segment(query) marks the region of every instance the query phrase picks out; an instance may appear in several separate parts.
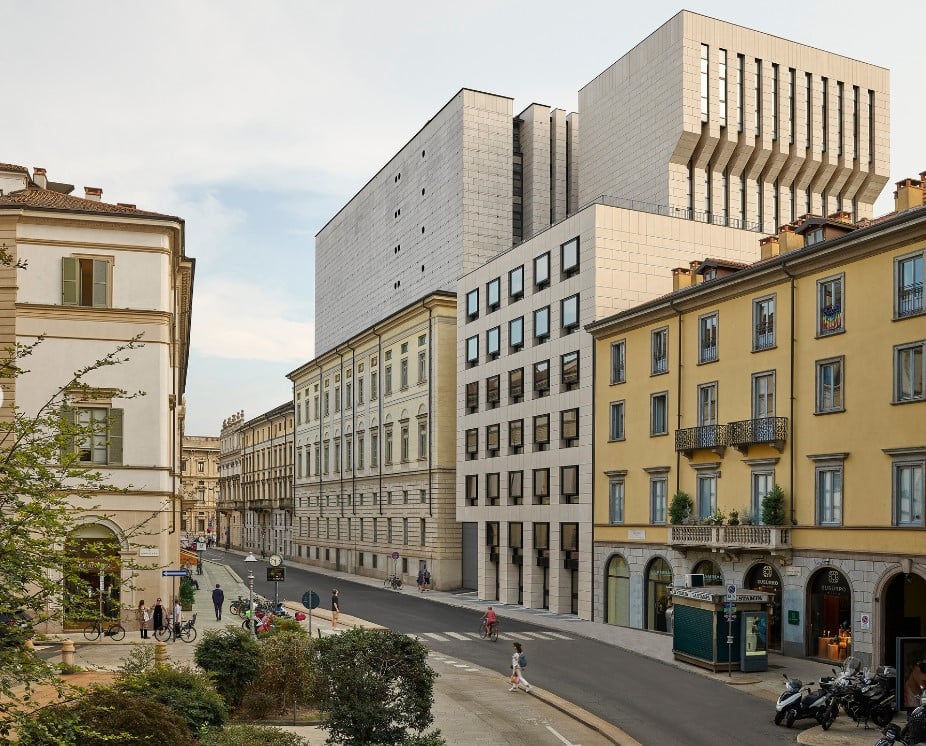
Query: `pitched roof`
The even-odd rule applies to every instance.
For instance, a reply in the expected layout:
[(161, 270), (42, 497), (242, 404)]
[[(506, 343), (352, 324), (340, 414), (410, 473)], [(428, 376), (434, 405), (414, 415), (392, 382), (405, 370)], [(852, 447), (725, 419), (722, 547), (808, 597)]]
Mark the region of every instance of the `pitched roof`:
[(126, 205), (112, 204), (78, 197), (47, 189), (42, 189), (31, 185), (29, 188), (0, 196), (0, 210), (4, 207), (29, 207), (33, 208), (134, 216), (179, 219), (173, 216), (155, 212), (141, 210)]
[(28, 169), (22, 166), (14, 164), (10, 164), (0, 163), (0, 172), (10, 172), (23, 173), (28, 175)]

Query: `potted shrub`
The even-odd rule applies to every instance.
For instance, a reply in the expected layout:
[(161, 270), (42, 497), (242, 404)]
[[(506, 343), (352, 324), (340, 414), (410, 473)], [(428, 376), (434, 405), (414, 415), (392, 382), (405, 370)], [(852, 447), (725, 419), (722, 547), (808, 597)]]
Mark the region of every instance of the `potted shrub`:
[(195, 600), (195, 592), (192, 582), (187, 578), (185, 577), (180, 580), (179, 597), (182, 611), (191, 611)]
[(719, 510), (715, 510), (712, 514), (703, 520), (703, 525), (721, 526), (726, 518), (725, 514)]
[(747, 508), (743, 508), (740, 512), (740, 517), (739, 519), (740, 525), (755, 525), (755, 518), (752, 512)]
[(679, 491), (674, 494), (671, 500), (669, 508), (669, 520), (672, 525), (679, 525), (685, 523), (690, 518), (694, 506), (691, 497), (683, 491)]
[(738, 511), (732, 510), (729, 515), (728, 520), (728, 525), (732, 526), (736, 526), (740, 524), (739, 513)]
[(785, 497), (782, 488), (776, 483), (771, 491), (762, 499), (761, 511), (762, 523), (769, 526), (783, 526), (786, 520), (785, 511)]

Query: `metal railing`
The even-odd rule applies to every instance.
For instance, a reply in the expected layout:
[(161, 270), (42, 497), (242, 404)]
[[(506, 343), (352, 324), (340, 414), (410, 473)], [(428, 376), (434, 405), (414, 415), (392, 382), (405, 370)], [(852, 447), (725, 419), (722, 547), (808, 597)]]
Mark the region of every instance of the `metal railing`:
[(924, 311), (924, 304), (923, 283), (912, 283), (899, 289), (897, 302), (898, 316), (903, 317), (920, 313)]
[(754, 444), (784, 442), (788, 435), (788, 418), (782, 417), (769, 417), (732, 422), (728, 424), (728, 444), (732, 446), (740, 446)]
[(712, 449), (728, 445), (728, 425), (717, 424), (676, 430), (675, 435), (675, 451), (691, 451), (699, 449)]

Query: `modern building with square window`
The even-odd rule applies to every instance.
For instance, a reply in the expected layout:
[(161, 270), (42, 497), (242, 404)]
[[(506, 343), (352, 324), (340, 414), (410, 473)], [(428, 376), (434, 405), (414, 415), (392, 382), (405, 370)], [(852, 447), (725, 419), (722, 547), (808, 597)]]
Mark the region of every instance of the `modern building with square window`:
[[(185, 227), (182, 218), (139, 209), (133, 204), (103, 202), (100, 188), (85, 187), (83, 198), (72, 193), (74, 186), (50, 180), (45, 170), (0, 163), (0, 243), (14, 263), (0, 269), (0, 346), (34, 346), (22, 376), (0, 378), (0, 416), (9, 422), (17, 410), (28, 418), (36, 418), (54, 396), (68, 419), (94, 431), (72, 443), (75, 466), (100, 472), (103, 483), (124, 491), (100, 492), (87, 502), (74, 497), (75, 526), (63, 550), (81, 558), (81, 595), (88, 589), (108, 615), (134, 623), (132, 612), (140, 600), (168, 596), (172, 586), (157, 568), (177, 561), (181, 523), (179, 480), (195, 259), (185, 255)], [(69, 593), (52, 612), (51, 631), (61, 631), (60, 610), (71, 623), (85, 620), (85, 609), (71, 609)], [(87, 375), (82, 386), (68, 386), (72, 373), (119, 350), (120, 363), (101, 366)], [(138, 341), (135, 350), (124, 347)]]
[[(836, 660), (851, 654), (871, 665), (904, 665), (895, 659), (895, 640), (926, 631), (926, 426), (926, 306), (923, 299), (923, 268), (926, 257), (926, 191), (923, 180), (909, 179), (897, 184), (896, 211), (877, 219), (853, 222), (847, 213), (803, 219), (762, 240), (762, 259), (745, 268), (710, 259), (675, 271), (674, 292), (590, 324), (595, 341), (594, 498), (594, 588), (596, 621), (665, 631), (669, 589), (700, 573), (708, 583), (770, 592), (769, 646), (786, 654)], [(783, 492), (783, 510), (776, 518), (768, 512), (767, 495)], [(656, 368), (651, 360), (667, 351), (666, 364)]]

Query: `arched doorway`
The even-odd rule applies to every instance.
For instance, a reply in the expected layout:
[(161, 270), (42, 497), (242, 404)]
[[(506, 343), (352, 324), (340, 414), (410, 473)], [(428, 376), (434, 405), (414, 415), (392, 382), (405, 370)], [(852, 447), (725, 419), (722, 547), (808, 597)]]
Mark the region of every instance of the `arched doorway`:
[(704, 574), (704, 586), (722, 586), (725, 584), (723, 574), (719, 566), (712, 560), (705, 559), (696, 563), (692, 571), (693, 574)]
[(65, 550), (67, 558), (64, 603), (64, 618), (66, 624), (81, 623), (102, 616), (106, 618), (119, 618), (121, 613), (121, 592), (122, 580), (120, 552), (120, 543), (115, 533), (104, 524), (92, 523), (77, 527), (66, 539)]
[(745, 585), (747, 589), (761, 591), (772, 594), (772, 599), (768, 609), (768, 628), (769, 632), (768, 649), (781, 650), (782, 620), (781, 616), (782, 604), (782, 582), (780, 576), (774, 566), (769, 563), (759, 563), (750, 568), (745, 577)]
[(900, 637), (926, 637), (926, 581), (918, 575), (899, 572), (888, 580), (881, 594), (881, 664), (903, 668), (903, 661), (898, 665), (896, 654), (896, 640)]
[(606, 578), (605, 623), (623, 626), (630, 626), (630, 575), (629, 566), (625, 558), (620, 555), (613, 555), (607, 563)]
[(672, 582), (673, 575), (671, 567), (665, 559), (658, 557), (650, 562), (646, 575), (646, 599), (645, 608), (646, 612), (645, 629), (667, 632), (666, 608), (668, 604), (669, 588)]
[(847, 578), (837, 568), (822, 568), (810, 578), (808, 600), (808, 655), (831, 660), (838, 660), (851, 654), (851, 587)]

